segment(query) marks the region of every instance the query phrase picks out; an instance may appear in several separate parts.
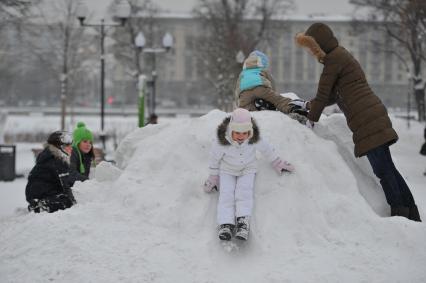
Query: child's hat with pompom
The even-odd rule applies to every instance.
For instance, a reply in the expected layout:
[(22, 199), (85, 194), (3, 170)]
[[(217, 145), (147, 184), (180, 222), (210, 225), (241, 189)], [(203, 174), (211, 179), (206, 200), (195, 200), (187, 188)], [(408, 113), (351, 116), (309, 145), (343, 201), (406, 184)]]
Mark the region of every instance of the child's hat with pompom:
[(243, 69), (257, 68), (261, 68), (266, 69), (269, 67), (269, 61), (268, 56), (264, 53), (258, 50), (253, 50), (255, 51), (251, 52), (244, 62)]
[(93, 144), (93, 136), (92, 132), (88, 129), (87, 129), (85, 124), (82, 122), (78, 122), (77, 125), (76, 129), (73, 132), (73, 145), (77, 146), (79, 145), (81, 141), (86, 140), (91, 141)]

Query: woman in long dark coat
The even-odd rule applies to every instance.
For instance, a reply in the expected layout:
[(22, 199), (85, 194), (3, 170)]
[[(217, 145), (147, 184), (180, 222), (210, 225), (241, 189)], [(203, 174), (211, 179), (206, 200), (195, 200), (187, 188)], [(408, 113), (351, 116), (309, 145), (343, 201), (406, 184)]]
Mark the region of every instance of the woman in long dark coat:
[(385, 107), (381, 101), (372, 91), (367, 81), (364, 73), (359, 63), (346, 49), (339, 45), (330, 27), (322, 23), (313, 23), (305, 33), (296, 34), (296, 41), (299, 45), (308, 49), (324, 67), (319, 81), (317, 93), (314, 99), (308, 102), (300, 101), (294, 103), (309, 110), (307, 126), (313, 127), (314, 122), (318, 121), (323, 110), (326, 106), (336, 103), (345, 115), (349, 127), (353, 133), (353, 139), (355, 146), (354, 151), (355, 157), (367, 156), (375, 174), (379, 178), (391, 211), (391, 216), (402, 216), (415, 221), (421, 221), (418, 210), (410, 190), (405, 181), (394, 165), (389, 148), (389, 146), (398, 140), (397, 134), (393, 128)]

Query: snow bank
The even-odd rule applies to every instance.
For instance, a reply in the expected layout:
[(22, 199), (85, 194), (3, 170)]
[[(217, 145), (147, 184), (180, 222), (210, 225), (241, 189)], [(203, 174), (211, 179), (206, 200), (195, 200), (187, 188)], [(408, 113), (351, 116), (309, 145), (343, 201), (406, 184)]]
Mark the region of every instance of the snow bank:
[(95, 179), (75, 185), (75, 194), (78, 204), (71, 209), (52, 214), (32, 215), (19, 215), (2, 219), (0, 223), (0, 275), (3, 282), (41, 282), (50, 281), (73, 282), (347, 282), (426, 282), (426, 272), (423, 265), (426, 261), (425, 225), (397, 217), (381, 217), (388, 213), (381, 190), (364, 161), (355, 159), (352, 154), (353, 146), (343, 117), (339, 115), (323, 118), (312, 131), (278, 112), (263, 111), (253, 114), (259, 125), (261, 132), (276, 148), (281, 156), (295, 165), (296, 173), (279, 177), (260, 155), (259, 170), (256, 180), (255, 206), (250, 240), (238, 250), (230, 252), (222, 246), (217, 237), (215, 221), (217, 194), (205, 194), (201, 186), (208, 173), (208, 154), (215, 130), (226, 114), (216, 110), (200, 118), (168, 122), (135, 130), (122, 141), (116, 153), (117, 168), (102, 166)]
[(4, 134), (5, 126), (7, 118), (7, 113), (4, 111), (0, 110), (0, 144), (4, 143)]
[[(9, 115), (4, 127), (4, 134), (7, 140), (11, 142), (44, 142), (49, 134), (60, 129), (61, 121), (59, 116), (45, 116), (40, 113), (35, 113), (29, 116)], [(120, 142), (120, 138), (132, 131), (137, 125), (137, 117), (123, 117), (107, 116), (105, 119), (105, 128), (104, 130), (113, 142)], [(100, 131), (100, 118), (96, 116), (78, 116), (74, 117), (67, 117), (64, 130), (73, 131), (78, 121), (83, 121), (86, 125), (94, 134), (97, 137)], [(94, 140), (99, 142), (99, 137)]]

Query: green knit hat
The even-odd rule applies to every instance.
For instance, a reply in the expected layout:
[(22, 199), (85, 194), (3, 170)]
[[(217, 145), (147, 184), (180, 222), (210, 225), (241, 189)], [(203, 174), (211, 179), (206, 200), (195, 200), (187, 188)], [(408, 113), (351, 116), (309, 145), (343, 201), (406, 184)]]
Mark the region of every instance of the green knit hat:
[(88, 140), (92, 142), (93, 144), (93, 136), (92, 132), (88, 129), (86, 127), (84, 123), (83, 122), (79, 122), (78, 121), (77, 126), (73, 133), (73, 145), (77, 148), (80, 143), (80, 142), (84, 140)]
[(80, 163), (79, 169), (80, 173), (84, 174), (85, 173), (85, 169), (83, 164), (81, 154), (78, 145), (79, 145), (81, 141), (86, 140), (92, 141), (90, 142), (93, 143), (93, 136), (92, 132), (88, 129), (86, 127), (84, 123), (82, 122), (78, 122), (76, 128), (73, 133), (73, 146), (76, 150), (78, 154)]

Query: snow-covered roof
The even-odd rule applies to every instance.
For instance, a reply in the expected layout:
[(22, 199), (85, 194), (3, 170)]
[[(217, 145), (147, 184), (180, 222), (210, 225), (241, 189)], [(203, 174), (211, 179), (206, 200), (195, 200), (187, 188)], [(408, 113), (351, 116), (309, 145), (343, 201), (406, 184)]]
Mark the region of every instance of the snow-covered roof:
[[(353, 17), (350, 15), (334, 14), (336, 15), (326, 14), (311, 14), (309, 15), (296, 14), (292, 15), (277, 15), (272, 18), (273, 20), (292, 21), (313, 21), (336, 22), (345, 22), (352, 21)], [(155, 15), (155, 18), (168, 19), (194, 19), (195, 17), (193, 13), (187, 12), (163, 12)], [(131, 16), (134, 17), (145, 17), (149, 15), (146, 13), (139, 13), (141, 14)], [(256, 19), (256, 17), (252, 17), (252, 19)]]

